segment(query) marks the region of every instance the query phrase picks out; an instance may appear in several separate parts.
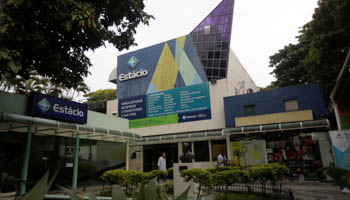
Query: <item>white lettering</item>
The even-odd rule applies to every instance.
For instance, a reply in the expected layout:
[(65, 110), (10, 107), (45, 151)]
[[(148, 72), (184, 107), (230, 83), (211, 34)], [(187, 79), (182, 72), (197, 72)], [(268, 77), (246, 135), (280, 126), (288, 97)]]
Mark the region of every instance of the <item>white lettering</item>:
[(119, 77), (119, 81), (125, 81), (133, 79), (138, 78), (144, 77), (148, 75), (148, 71), (146, 70), (140, 69), (139, 71), (135, 72), (135, 71), (127, 73), (128, 74), (120, 74)]
[(79, 108), (73, 110), (72, 107), (62, 106), (58, 104), (54, 104), (53, 107), (53, 111), (56, 112), (65, 114), (70, 115), (83, 117), (84, 116), (84, 112), (80, 110), (79, 109)]

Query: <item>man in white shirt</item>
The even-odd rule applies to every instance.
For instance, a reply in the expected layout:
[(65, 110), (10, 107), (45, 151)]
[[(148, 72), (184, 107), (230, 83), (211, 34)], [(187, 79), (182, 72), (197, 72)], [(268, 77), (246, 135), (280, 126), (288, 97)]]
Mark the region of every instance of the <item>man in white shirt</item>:
[[(165, 172), (166, 170), (166, 154), (167, 153), (163, 152), (161, 157), (159, 157), (158, 162), (158, 169)], [(163, 176), (163, 181), (167, 180), (166, 179), (166, 176)]]
[(221, 150), (219, 155), (218, 158), (218, 165), (219, 167), (224, 166), (225, 166), (226, 162), (227, 162), (227, 158), (226, 155), (225, 155), (223, 150)]

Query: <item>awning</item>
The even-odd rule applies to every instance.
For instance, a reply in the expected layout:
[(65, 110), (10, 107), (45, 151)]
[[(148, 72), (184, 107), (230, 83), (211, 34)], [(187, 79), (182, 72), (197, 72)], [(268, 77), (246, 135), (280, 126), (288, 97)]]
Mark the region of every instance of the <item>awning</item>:
[(47, 135), (69, 137), (75, 137), (75, 132), (79, 132), (81, 139), (99, 140), (106, 141), (117, 142), (136, 141), (141, 139), (140, 135), (129, 132), (92, 126), (70, 123), (36, 117), (27, 116), (7, 113), (2, 112), (0, 116), (0, 131), (27, 132), (27, 126), (33, 126), (33, 133), (37, 135)]
[(226, 135), (241, 134), (257, 133), (278, 131), (291, 130), (301, 130), (318, 128), (322, 128), (329, 129), (329, 121), (326, 119), (322, 119), (320, 120), (316, 120), (296, 122), (285, 123), (262, 125), (252, 126), (238, 127), (226, 128), (222, 130), (211, 131), (199, 132), (188, 133), (178, 134), (173, 134), (158, 136), (147, 136), (142, 137), (142, 139), (137, 141), (136, 145), (149, 144), (170, 143), (174, 143), (188, 141), (194, 141), (214, 139), (223, 139)]
[(236, 127), (228, 128), (224, 129), (224, 134), (244, 134), (248, 133), (267, 132), (279, 131), (290, 130), (304, 129), (319, 128), (329, 128), (329, 123), (328, 119), (323, 119), (319, 120), (315, 120), (305, 121), (296, 122), (282, 123), (274, 124), (260, 125), (254, 126)]

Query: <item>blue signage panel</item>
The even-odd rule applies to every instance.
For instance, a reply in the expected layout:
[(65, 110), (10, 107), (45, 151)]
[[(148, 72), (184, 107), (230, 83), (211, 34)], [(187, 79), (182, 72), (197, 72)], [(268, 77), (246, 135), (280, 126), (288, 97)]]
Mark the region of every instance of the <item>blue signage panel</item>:
[[(200, 84), (159, 92), (129, 98), (121, 99), (118, 102), (119, 117), (126, 118), (134, 125), (129, 128), (159, 125), (171, 123), (180, 123), (200, 120), (211, 119), (210, 97), (209, 90), (209, 84), (207, 83)], [(138, 120), (143, 119), (145, 120)]]
[(38, 93), (32, 93), (31, 110), (31, 114), (34, 116), (46, 118), (54, 119), (83, 124), (87, 123), (87, 105), (58, 98)]

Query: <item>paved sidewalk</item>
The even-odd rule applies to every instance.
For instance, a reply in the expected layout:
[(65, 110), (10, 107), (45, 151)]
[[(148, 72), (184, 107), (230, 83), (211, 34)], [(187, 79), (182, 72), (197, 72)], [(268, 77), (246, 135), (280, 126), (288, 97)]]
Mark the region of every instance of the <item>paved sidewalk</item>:
[(295, 199), (298, 200), (350, 200), (350, 194), (344, 194), (340, 192), (340, 190), (339, 186), (336, 186), (331, 183), (315, 182), (288, 182), (284, 183), (284, 188), (289, 188), (293, 190)]

